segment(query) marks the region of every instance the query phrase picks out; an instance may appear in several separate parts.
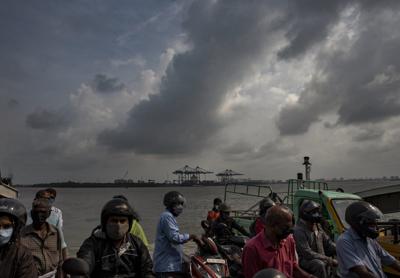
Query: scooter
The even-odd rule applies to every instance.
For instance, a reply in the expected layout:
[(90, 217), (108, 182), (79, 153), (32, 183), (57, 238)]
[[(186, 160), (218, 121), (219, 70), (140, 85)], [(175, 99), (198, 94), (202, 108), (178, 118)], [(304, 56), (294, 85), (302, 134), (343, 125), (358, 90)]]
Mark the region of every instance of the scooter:
[[(242, 270), (242, 264), (241, 260), (242, 254), (242, 249), (244, 246), (247, 238), (240, 236), (231, 236), (229, 244), (221, 244), (215, 243), (219, 254), (227, 261), (230, 275), (230, 277), (237, 277), (235, 278), (243, 277)], [(204, 230), (206, 235), (211, 236), (212, 234), (211, 227), (208, 221), (205, 220), (201, 222), (201, 225)], [(225, 224), (220, 224), (223, 225)]]
[(212, 239), (203, 235), (202, 240), (203, 244), (197, 243), (198, 249), (196, 253), (190, 257), (190, 276), (196, 278), (201, 278), (205, 277), (210, 278), (215, 278), (230, 277), (229, 269), (227, 261), (220, 255), (218, 247)]

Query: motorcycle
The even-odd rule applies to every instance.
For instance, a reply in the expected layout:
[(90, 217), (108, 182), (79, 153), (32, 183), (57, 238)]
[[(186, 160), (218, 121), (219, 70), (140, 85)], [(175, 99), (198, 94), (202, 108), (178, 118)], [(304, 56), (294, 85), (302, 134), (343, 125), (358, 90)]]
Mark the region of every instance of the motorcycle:
[[(229, 268), (230, 277), (243, 277), (242, 270), (242, 264), (241, 260), (242, 254), (242, 250), (245, 244), (247, 237), (239, 236), (231, 236), (228, 241), (223, 243), (219, 243), (215, 242), (218, 252), (222, 257), (222, 258), (226, 260)], [(209, 222), (205, 220), (200, 223), (204, 231), (205, 231), (205, 235), (212, 236), (212, 230)], [(224, 225), (223, 223), (219, 225)]]
[(202, 244), (197, 242), (198, 248), (196, 253), (190, 257), (190, 276), (196, 278), (201, 278), (205, 277), (210, 278), (215, 278), (230, 277), (230, 275), (227, 261), (223, 258), (219, 252), (218, 246), (215, 243), (211, 238), (204, 236), (202, 238)]

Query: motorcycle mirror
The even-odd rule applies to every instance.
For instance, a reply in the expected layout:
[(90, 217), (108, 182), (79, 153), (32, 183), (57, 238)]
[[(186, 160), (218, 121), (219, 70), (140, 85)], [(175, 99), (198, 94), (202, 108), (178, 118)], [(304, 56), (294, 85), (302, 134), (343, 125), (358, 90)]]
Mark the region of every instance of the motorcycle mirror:
[(72, 277), (88, 277), (89, 270), (89, 266), (85, 260), (78, 258), (67, 258), (62, 265), (62, 268), (65, 273), (70, 275)]

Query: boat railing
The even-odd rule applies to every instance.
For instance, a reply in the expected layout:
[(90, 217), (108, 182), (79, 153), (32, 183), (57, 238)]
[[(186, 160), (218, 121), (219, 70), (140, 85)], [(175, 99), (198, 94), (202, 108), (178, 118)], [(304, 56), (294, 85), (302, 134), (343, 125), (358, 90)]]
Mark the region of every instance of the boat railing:
[(228, 193), (247, 196), (254, 197), (259, 197), (261, 198), (270, 196), (273, 192), (271, 186), (267, 185), (247, 184), (228, 183), (226, 184), (225, 185), (224, 200), (225, 202), (227, 197), (227, 193)]
[[(245, 196), (250, 197), (257, 197), (262, 198), (271, 197), (273, 198), (277, 196), (269, 185), (249, 184), (227, 183), (225, 186), (224, 199), (224, 203), (227, 199), (227, 194), (233, 194)], [(261, 199), (260, 200), (247, 209), (243, 210), (232, 210), (232, 216), (237, 218), (248, 219), (255, 219), (258, 214), (258, 209), (259, 203)]]

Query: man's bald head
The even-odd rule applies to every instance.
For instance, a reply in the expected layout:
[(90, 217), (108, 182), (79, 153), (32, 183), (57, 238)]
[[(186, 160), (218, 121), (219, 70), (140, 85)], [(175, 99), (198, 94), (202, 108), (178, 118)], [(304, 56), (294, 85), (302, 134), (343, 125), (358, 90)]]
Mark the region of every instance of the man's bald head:
[(287, 207), (282, 205), (277, 205), (272, 207), (267, 211), (267, 212), (265, 221), (267, 226), (271, 227), (274, 226), (284, 223), (293, 221), (293, 214), (291, 210)]

